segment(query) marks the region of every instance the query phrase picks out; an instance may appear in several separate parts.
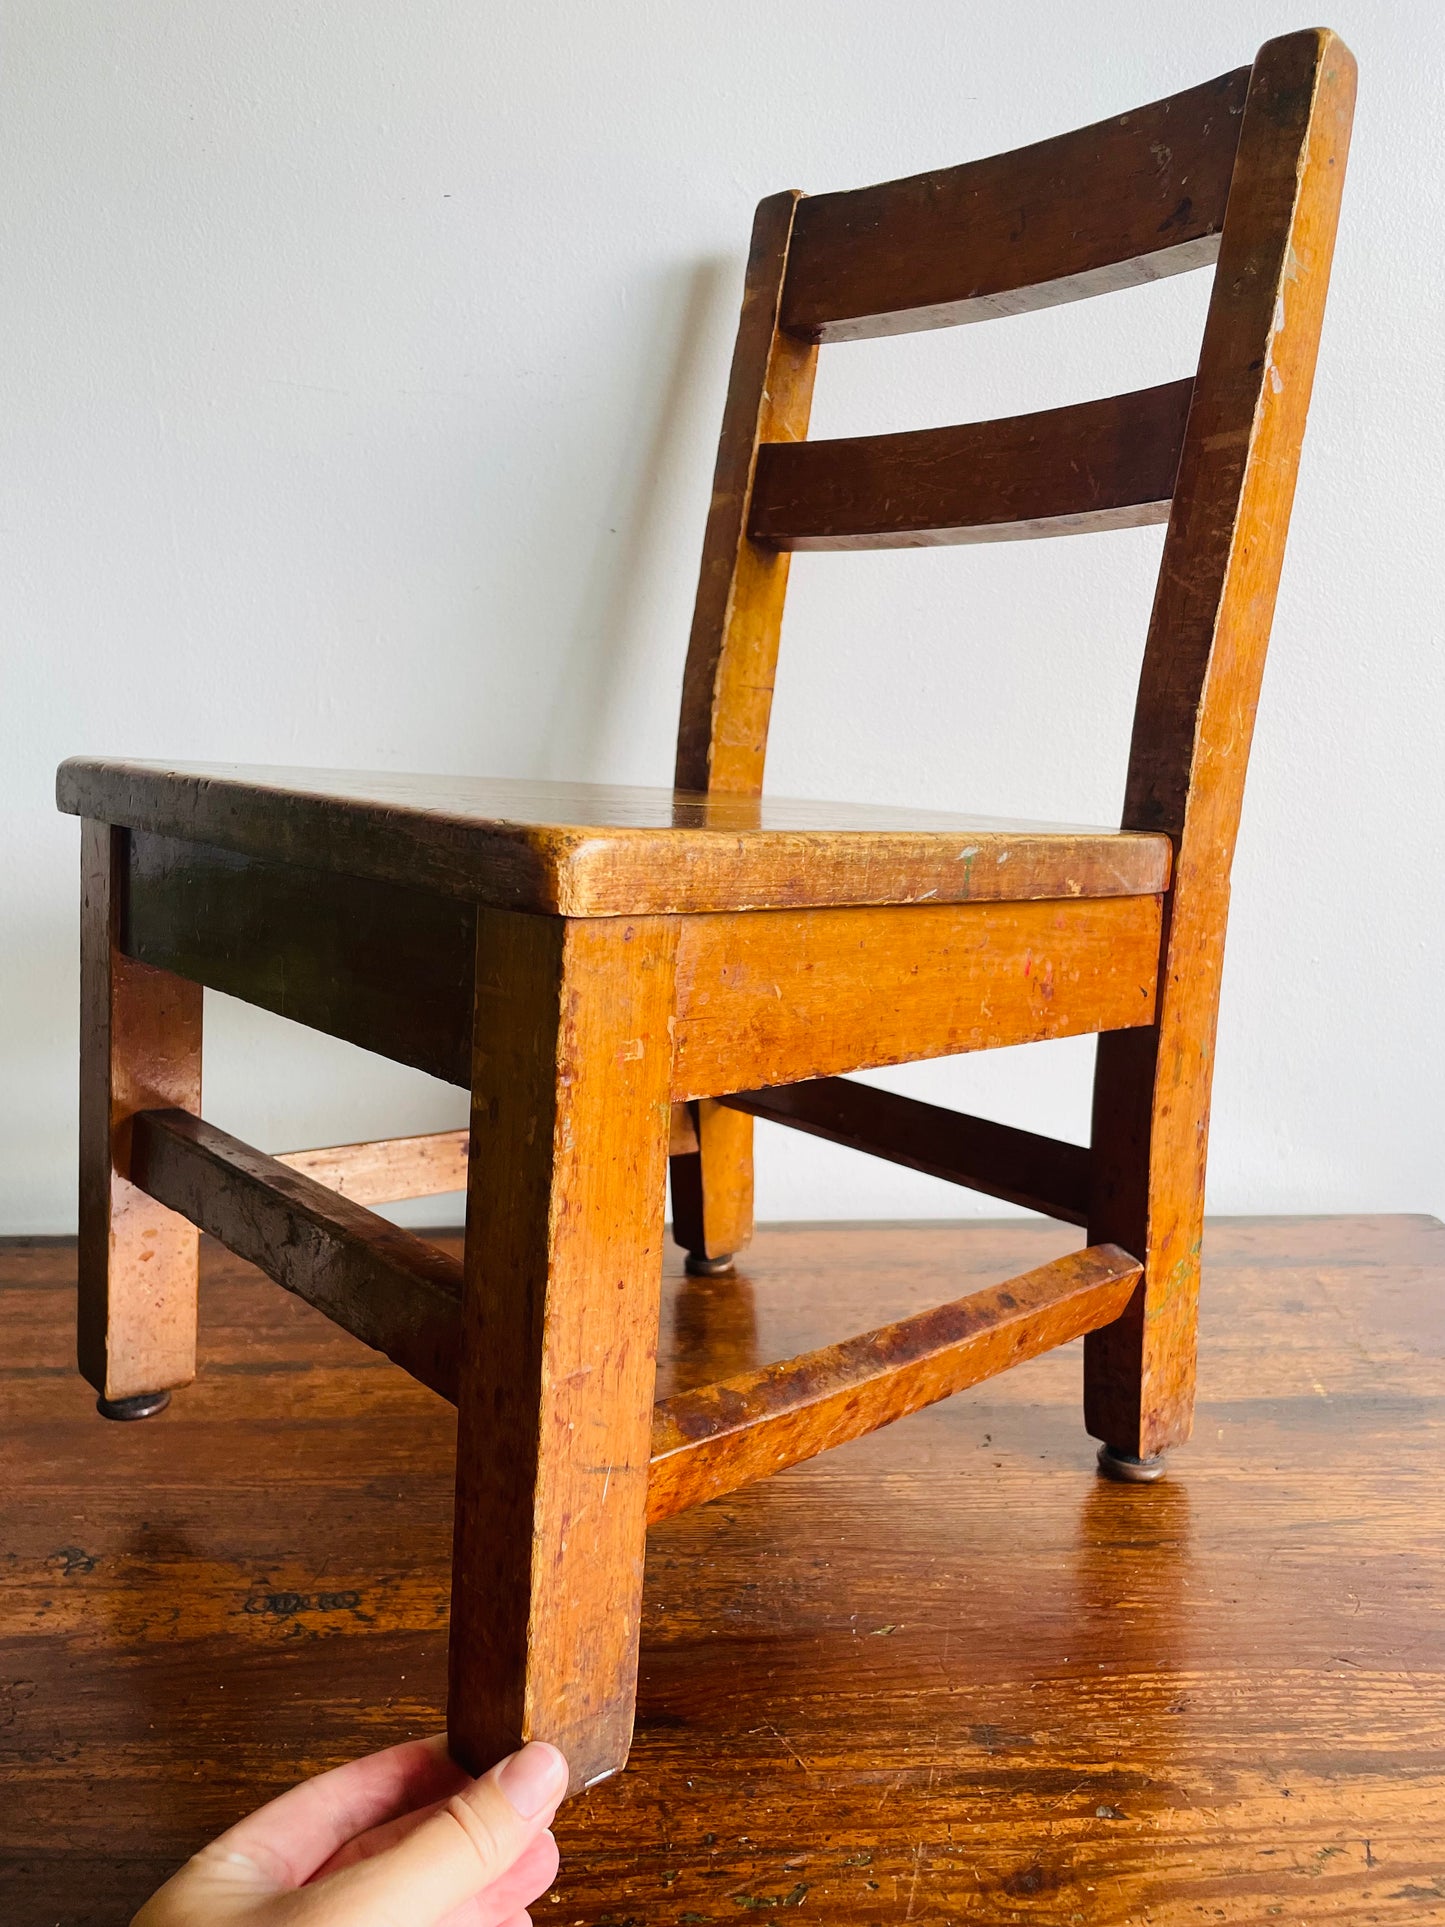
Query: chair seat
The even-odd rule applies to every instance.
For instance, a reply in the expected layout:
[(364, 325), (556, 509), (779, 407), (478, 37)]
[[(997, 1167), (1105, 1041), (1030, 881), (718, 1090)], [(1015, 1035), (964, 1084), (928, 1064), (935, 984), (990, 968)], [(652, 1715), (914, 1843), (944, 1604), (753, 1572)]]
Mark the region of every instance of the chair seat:
[(253, 857), (398, 882), (490, 905), (577, 917), (858, 905), (1155, 895), (1168, 887), (1172, 844), (1162, 835), (863, 805), (697, 793), (676, 789), (213, 764), (174, 765), (77, 757), (61, 765), (56, 789), (61, 810), (122, 826), (241, 852)]

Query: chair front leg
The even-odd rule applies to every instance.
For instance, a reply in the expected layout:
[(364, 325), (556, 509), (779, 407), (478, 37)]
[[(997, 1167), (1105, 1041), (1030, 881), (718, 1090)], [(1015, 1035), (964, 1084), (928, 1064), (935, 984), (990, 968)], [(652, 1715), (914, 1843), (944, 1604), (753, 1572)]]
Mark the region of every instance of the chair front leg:
[(195, 1374), (198, 1234), (193, 1226), (129, 1183), (130, 1119), (138, 1110), (171, 1108), (199, 1111), (203, 993), (199, 985), (130, 959), (120, 950), (120, 917), (128, 853), (128, 832), (86, 819), (82, 828), (80, 1094), (80, 1167), (77, 1352), (79, 1368), (98, 1393), (103, 1415), (126, 1420), (149, 1416), (167, 1404), (170, 1389), (189, 1383)]
[(630, 1746), (635, 1696), (669, 1131), (675, 925), (666, 919), (566, 920), (484, 909), (479, 924), (450, 1657), (449, 1737), (455, 1757), (475, 1772), (531, 1737), (552, 1741), (568, 1755), (574, 1791), (622, 1768)]

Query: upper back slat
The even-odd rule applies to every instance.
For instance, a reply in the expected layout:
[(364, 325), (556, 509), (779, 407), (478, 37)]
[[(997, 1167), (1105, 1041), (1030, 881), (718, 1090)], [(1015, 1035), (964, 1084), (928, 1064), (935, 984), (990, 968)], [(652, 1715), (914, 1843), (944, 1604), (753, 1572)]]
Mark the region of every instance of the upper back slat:
[(901, 333), (1028, 311), (1208, 265), (1216, 258), (1251, 69), (1246, 67), (1143, 108), (1011, 153), (871, 187), (808, 197), (797, 208), (780, 320), (787, 333), (824, 342)]

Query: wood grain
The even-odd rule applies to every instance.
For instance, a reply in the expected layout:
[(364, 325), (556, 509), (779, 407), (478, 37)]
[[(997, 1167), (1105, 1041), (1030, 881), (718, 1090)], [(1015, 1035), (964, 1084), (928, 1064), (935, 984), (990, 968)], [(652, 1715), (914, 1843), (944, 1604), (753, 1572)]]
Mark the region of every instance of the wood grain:
[(1146, 390), (1021, 416), (951, 427), (843, 439), (762, 445), (750, 512), (753, 539), (786, 550), (820, 551), (918, 547), (1042, 537), (1150, 525), (1167, 519), (1193, 385), (1189, 378)]
[(1142, 1273), (1140, 1263), (1115, 1246), (1089, 1247), (996, 1286), (780, 1364), (676, 1395), (658, 1405), (654, 1418), (648, 1501), (649, 1521), (656, 1521), (870, 1432), (1116, 1319), (1124, 1309)]
[(462, 1191), (466, 1186), (469, 1132), (461, 1130), (278, 1153), (275, 1160), (359, 1204), (366, 1205)]
[(127, 955), (467, 1088), (471, 1069), (470, 1033), (475, 949), (475, 909), (452, 897), (383, 880), (342, 875), (313, 865), (261, 860), (207, 844), (135, 831), (131, 836), (122, 945)]
[[(787, 554), (753, 540), (748, 529), (759, 444), (802, 441), (807, 435), (816, 370), (816, 349), (783, 332), (777, 319), (799, 193), (789, 191), (764, 199), (756, 210), (716, 464), (682, 687), (674, 779), (681, 790), (720, 797), (754, 798), (761, 789), (790, 559)], [(753, 1138), (751, 1122), (738, 1114), (693, 1113), (697, 1145), (670, 1162), (674, 1237), (699, 1258), (718, 1259), (743, 1248), (752, 1236)], [(794, 877), (811, 866), (799, 851), (791, 864)]]
[(688, 1155), (698, 1151), (698, 1137), (694, 1114), (695, 1107), (687, 1104), (674, 1102), (670, 1108), (669, 1157)]
[(754, 795), (760, 793), (788, 571), (788, 557), (753, 541), (748, 534), (750, 502), (759, 443), (802, 440), (808, 432), (817, 351), (780, 330), (778, 313), (799, 194), (789, 191), (766, 198), (756, 210), (739, 324), (731, 367), (683, 684), (674, 779), (680, 790)]
[[(278, 865), (280, 876), (254, 875), (258, 893), (274, 888), (271, 915), (305, 924), (307, 903), (330, 872), (400, 886), (404, 893), (320, 897), (364, 922), (368, 940), (381, 942), (388, 915), (440, 933), (441, 910), (427, 910), (427, 900), (439, 896), (569, 916), (703, 913), (731, 909), (907, 901), (954, 901), (1150, 893), (1167, 884), (1171, 849), (1163, 836), (880, 806), (647, 789), (228, 766), (166, 766), (77, 759), (62, 766), (58, 788), (66, 809), (90, 798), (101, 818), (197, 848), (205, 887), (218, 893), (226, 886), (224, 851)], [(182, 860), (158, 844), (154, 864)], [(245, 929), (245, 902), (228, 913)]]
[(156, 1106), (199, 1107), (201, 1083), (202, 994), (199, 986), (123, 955), (120, 938), (128, 868), (128, 837), (104, 824), (86, 820), (82, 827), (81, 926), (79, 1283), (76, 1350), (80, 1371), (100, 1395), (114, 1401), (186, 1385), (195, 1374), (197, 1243), (193, 1228), (140, 1191), (130, 1182), (131, 1120), (137, 1111)]
[[(782, 1917), (803, 1923), (1024, 1921), (1034, 1926), (1437, 1927), (1445, 1846), (1445, 1678), (1438, 1662), (1445, 1603), (1445, 1229), (1428, 1218), (1213, 1220), (1206, 1231), (1199, 1425), (1159, 1487), (1102, 1485), (1078, 1420), (1078, 1348), (1054, 1352), (853, 1444), (653, 1528), (644, 1591), (637, 1733), (627, 1773), (562, 1808), (560, 1897), (533, 1910), (565, 1927)], [(70, 1364), (75, 1261), (69, 1240), (0, 1244), (0, 1545), (0, 1890), (7, 1927), (117, 1927), (200, 1844), (302, 1776), (442, 1725), (455, 1425), (452, 1411), (394, 1367), (208, 1240), (202, 1249), (200, 1378), (159, 1420), (105, 1427)], [(1068, 1226), (956, 1223), (763, 1227), (736, 1279), (686, 1280), (674, 1253), (664, 1282), (659, 1393), (748, 1370), (1045, 1264), (1077, 1239)]]
[(1100, 1040), (1094, 1105), (1095, 1195), (1089, 1238), (1116, 1241), (1146, 1257), (1146, 1280), (1126, 1321), (1090, 1340), (1086, 1400), (1089, 1429), (1122, 1449), (1147, 1456), (1189, 1436), (1210, 1087), (1232, 863), (1251, 739), (1309, 401), (1344, 175), (1355, 89), (1355, 61), (1334, 35), (1312, 30), (1267, 43), (1254, 66), (1189, 423), (1141, 674), (1124, 811), (1126, 825), (1170, 833), (1178, 848), (1161, 966), (1157, 1032)]
[[(679, 919), (674, 1098), (689, 1099), (927, 1055), (1149, 1021), (1159, 914), (1156, 897), (1109, 898), (795, 914), (775, 912)], [(470, 1019), (458, 992), (472, 977), (471, 911), (417, 891), (401, 902), (386, 888), (233, 857), (215, 861), (209, 849), (138, 837), (127, 941), (151, 960), (164, 959), (182, 973), (463, 1085), (469, 1076)], [(744, 1168), (714, 1208), (743, 1228), (751, 1174)], [(1012, 879), (1022, 874), (994, 848), (995, 868)], [(413, 959), (430, 990), (417, 996)]]
[(454, 1755), (477, 1770), (529, 1737), (551, 1740), (568, 1755), (575, 1790), (623, 1766), (632, 1734), (669, 1127), (670, 1034), (676, 925), (664, 920), (566, 922), (487, 910), (479, 921), (465, 1305), (462, 1331), (448, 1725)]
[(670, 1166), (674, 1238), (687, 1252), (716, 1261), (745, 1249), (752, 1236), (754, 1203), (751, 1118), (705, 1097), (686, 1107), (693, 1122), (694, 1144), (680, 1154), (674, 1150)]
[[(673, 791), (79, 759), (61, 768), (60, 806), (115, 827), (88, 831), (82, 1349), (107, 1388), (190, 1368), (192, 1245), (163, 1218), (130, 1218), (126, 1174), (215, 1228), (460, 1399), (449, 1723), (454, 1752), (475, 1767), (533, 1733), (563, 1744), (580, 1786), (614, 1773), (627, 1756), (636, 1670), (664, 1160), (677, 1100), (698, 1104), (675, 1183), (677, 1230), (699, 1254), (742, 1241), (752, 1220), (750, 1123), (718, 1098), (889, 1062), (1102, 1031), (1088, 1186), (1090, 1244), (1139, 1253), (1144, 1272), (1125, 1312), (1086, 1346), (1088, 1426), (1118, 1449), (1152, 1455), (1189, 1434), (1212, 1047), (1232, 859), (1248, 749), (1316, 351), (1353, 99), (1353, 61), (1331, 34), (1314, 30), (1267, 44), (1251, 70), (1018, 154), (845, 195), (765, 201), (757, 217), (688, 663)], [(1120, 833), (760, 799), (789, 545), (931, 540), (966, 529), (1016, 535), (1152, 514), (1174, 495), (1140, 689)], [(344, 1198), (189, 1117), (201, 981), (472, 1086), (467, 1277), (458, 1343), (454, 1272)], [(1079, 297), (1211, 261), (1220, 261), (1195, 383), (1004, 423), (803, 449), (818, 341), (970, 320)], [(684, 1485), (832, 1443), (991, 1349), (958, 1307), (688, 1399), (700, 1436)], [(1039, 1151), (960, 1120), (950, 1142), (1029, 1197)], [(1058, 1146), (1070, 1215), (1079, 1215), (1080, 1154)], [(854, 1128), (835, 1102), (811, 1113), (825, 1131)], [(928, 1121), (915, 1112), (895, 1132), (906, 1154)]]
[(950, 1110), (845, 1078), (829, 1077), (727, 1096), (724, 1105), (1022, 1206), (1077, 1225), (1087, 1223), (1090, 1197), (1090, 1154), (1087, 1148)]
[(799, 206), (782, 307), (782, 326), (801, 337), (838, 342), (1020, 313), (1209, 265), (1217, 251), (1250, 69), (1243, 68), (1144, 108), (1013, 152), (866, 188), (809, 197)]
[(462, 1278), (458, 1263), (409, 1233), (190, 1114), (174, 1109), (141, 1112), (134, 1119), (133, 1179), (147, 1194), (198, 1226), (452, 1403), (456, 1403)]
[(944, 906), (687, 919), (679, 924), (674, 1098), (717, 1095), (902, 1061), (1151, 1022), (1156, 988), (1160, 903), (1154, 897), (1035, 904)]

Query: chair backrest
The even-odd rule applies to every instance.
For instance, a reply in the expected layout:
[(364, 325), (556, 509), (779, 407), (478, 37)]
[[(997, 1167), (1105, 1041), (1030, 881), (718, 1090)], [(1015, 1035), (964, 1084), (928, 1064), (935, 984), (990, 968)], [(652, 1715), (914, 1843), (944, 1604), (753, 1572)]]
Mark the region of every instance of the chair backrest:
[[(1354, 59), (1332, 33), (1312, 29), (1267, 42), (1251, 66), (1110, 121), (1000, 157), (851, 192), (771, 196), (757, 209), (685, 677), (676, 770), (679, 787), (746, 794), (760, 792), (790, 551), (984, 541), (1169, 521), (1136, 706), (1123, 826), (1167, 831), (1176, 839), (1176, 889), (1201, 868), (1225, 889), (1316, 353), (1354, 101)], [(818, 345), (1010, 315), (1213, 264), (1214, 282), (1196, 375), (1161, 387), (1000, 422), (812, 443), (806, 439)]]

